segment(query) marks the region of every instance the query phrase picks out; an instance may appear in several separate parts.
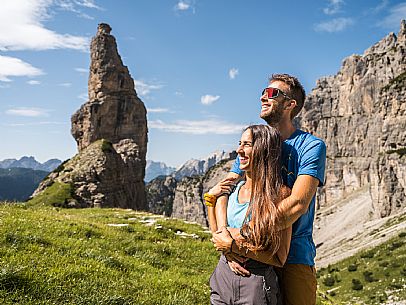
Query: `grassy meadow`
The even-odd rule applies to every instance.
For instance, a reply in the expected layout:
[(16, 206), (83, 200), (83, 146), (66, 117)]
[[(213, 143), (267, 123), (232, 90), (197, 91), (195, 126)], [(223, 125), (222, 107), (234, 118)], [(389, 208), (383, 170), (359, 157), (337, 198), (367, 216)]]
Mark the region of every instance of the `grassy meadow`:
[[(210, 234), (198, 225), (145, 213), (119, 209), (64, 209), (41, 205), (13, 204), (0, 204), (0, 304), (209, 304), (209, 291), (208, 280), (217, 263), (218, 255), (210, 241)], [(404, 236), (399, 237), (377, 248), (356, 256), (319, 271), (319, 289), (318, 304), (379, 304), (378, 300), (390, 296), (384, 293), (388, 288), (396, 294), (402, 284), (404, 292), (405, 252)], [(351, 282), (352, 278), (360, 280), (363, 290), (353, 290)], [(373, 281), (365, 281), (363, 272), (371, 270)], [(333, 278), (335, 283), (326, 285), (326, 278)], [(356, 265), (356, 271), (347, 271), (349, 265)]]

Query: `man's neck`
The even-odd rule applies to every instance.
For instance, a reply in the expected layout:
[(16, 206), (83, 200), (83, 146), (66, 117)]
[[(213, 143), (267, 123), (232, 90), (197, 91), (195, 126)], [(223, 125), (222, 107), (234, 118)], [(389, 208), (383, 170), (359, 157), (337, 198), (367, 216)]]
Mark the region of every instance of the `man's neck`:
[(296, 129), (291, 120), (283, 120), (275, 124), (268, 124), (271, 126), (279, 130), (280, 133), (283, 141), (289, 138), (296, 130)]

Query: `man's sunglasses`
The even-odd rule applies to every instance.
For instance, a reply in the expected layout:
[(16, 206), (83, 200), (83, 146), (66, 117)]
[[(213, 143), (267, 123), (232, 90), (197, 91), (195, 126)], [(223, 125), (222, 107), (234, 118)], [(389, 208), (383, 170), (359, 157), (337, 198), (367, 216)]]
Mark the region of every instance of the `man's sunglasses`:
[(262, 96), (266, 94), (268, 100), (269, 99), (274, 99), (281, 95), (285, 97), (287, 99), (291, 99), (288, 95), (279, 89), (270, 87), (266, 87), (262, 92)]

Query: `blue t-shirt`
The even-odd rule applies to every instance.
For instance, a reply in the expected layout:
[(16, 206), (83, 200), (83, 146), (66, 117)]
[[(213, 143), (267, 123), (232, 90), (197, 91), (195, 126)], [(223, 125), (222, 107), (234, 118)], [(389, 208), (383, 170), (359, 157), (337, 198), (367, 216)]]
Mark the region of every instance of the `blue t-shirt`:
[[(298, 175), (309, 175), (319, 179), (319, 186), (324, 185), (324, 179), (326, 155), (326, 147), (324, 142), (316, 137), (304, 131), (297, 129), (289, 138), (284, 141), (282, 149), (282, 175), (284, 183), (292, 189)], [(315, 197), (314, 195), (306, 213), (301, 216), (292, 226), (292, 238), (287, 263), (296, 264), (304, 264), (313, 266), (316, 253), (314, 242), (312, 237), (315, 207)], [(239, 158), (237, 158), (231, 170), (231, 171), (242, 176), (243, 172), (239, 167)]]
[(240, 203), (238, 199), (238, 194), (241, 187), (241, 186), (245, 184), (245, 181), (240, 181), (231, 195), (229, 196), (227, 208), (227, 224), (229, 227), (236, 228), (240, 228), (242, 225), (244, 221), (249, 204), (249, 202)]

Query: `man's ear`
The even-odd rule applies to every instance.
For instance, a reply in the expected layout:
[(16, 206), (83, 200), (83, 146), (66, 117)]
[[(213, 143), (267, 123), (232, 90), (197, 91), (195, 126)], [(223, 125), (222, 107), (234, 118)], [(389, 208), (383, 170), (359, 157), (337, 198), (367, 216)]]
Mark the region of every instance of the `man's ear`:
[(290, 100), (289, 100), (287, 104), (286, 104), (284, 109), (289, 110), (293, 110), (297, 105), (297, 104), (296, 100), (292, 99)]

